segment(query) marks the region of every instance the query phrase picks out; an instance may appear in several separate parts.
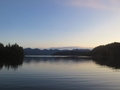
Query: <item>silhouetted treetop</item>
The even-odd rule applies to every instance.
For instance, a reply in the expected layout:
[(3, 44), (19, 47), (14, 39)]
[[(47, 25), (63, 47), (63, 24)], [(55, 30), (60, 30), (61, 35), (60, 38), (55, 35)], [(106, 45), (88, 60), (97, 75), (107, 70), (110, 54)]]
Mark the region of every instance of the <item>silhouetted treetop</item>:
[(105, 45), (101, 45), (97, 47), (96, 47), (91, 51), (91, 55), (94, 56), (114, 56), (114, 57), (118, 56), (116, 57), (120, 56), (120, 43), (116, 42), (113, 43), (112, 43)]
[(24, 53), (23, 47), (22, 47), (17, 44), (9, 45), (11, 44), (9, 44), (5, 46), (1, 43), (0, 44), (0, 67), (2, 68), (4, 66), (9, 68), (10, 67), (17, 68), (17, 66), (22, 64), (23, 63)]
[(4, 46), (1, 42), (0, 44), (0, 48), (3, 48)]
[(1, 43), (0, 44), (0, 58), (8, 59), (11, 58), (23, 58), (24, 56), (24, 52), (23, 47), (22, 47), (17, 44), (9, 45), (11, 44), (9, 44), (5, 46)]

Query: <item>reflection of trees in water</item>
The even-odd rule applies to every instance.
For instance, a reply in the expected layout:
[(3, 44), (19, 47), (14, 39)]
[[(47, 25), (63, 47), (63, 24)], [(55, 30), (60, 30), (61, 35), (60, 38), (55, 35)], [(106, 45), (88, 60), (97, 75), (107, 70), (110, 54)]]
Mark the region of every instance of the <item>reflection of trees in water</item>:
[(17, 69), (19, 65), (20, 67), (23, 63), (23, 59), (16, 58), (12, 58), (6, 59), (4, 58), (0, 60), (0, 69), (2, 69), (4, 67), (8, 69), (10, 68), (15, 69)]
[(103, 66), (107, 66), (114, 69), (120, 69), (120, 57), (96, 57), (93, 59), (95, 62), (96, 63)]
[(25, 63), (38, 62), (52, 62), (56, 63), (62, 61), (66, 62), (70, 62), (71, 61), (76, 63), (88, 60), (91, 60), (89, 58), (85, 58), (73, 57), (25, 57), (24, 60)]
[(119, 57), (120, 51), (120, 43), (116, 42), (112, 43), (106, 45), (103, 45), (96, 47), (91, 51), (91, 55), (94, 57), (94, 61), (98, 64), (110, 67), (116, 69), (120, 69), (120, 55)]

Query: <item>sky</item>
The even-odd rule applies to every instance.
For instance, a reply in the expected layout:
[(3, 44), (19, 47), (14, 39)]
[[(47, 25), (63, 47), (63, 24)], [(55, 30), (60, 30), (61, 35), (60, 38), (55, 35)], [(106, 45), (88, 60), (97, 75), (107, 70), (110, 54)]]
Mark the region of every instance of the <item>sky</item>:
[(25, 48), (29, 47), (34, 48), (40, 48), (61, 47), (79, 47), (92, 48), (101, 45), (114, 42), (119, 42), (120, 38), (120, 0), (0, 0), (0, 42), (4, 44), (5, 45), (9, 43), (12, 44), (16, 43)]

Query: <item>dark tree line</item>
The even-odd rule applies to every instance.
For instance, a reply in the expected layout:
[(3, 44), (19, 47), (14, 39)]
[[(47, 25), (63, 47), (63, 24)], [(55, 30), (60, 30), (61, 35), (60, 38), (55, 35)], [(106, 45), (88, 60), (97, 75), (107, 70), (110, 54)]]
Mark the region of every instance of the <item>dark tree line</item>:
[(112, 43), (106, 45), (103, 45), (96, 47), (91, 51), (91, 55), (93, 56), (93, 59), (96, 63), (101, 65), (110, 67), (116, 69), (120, 69), (120, 43), (116, 42)]
[(1, 69), (3, 66), (8, 67), (12, 66), (10, 67), (16, 67), (21, 64), (23, 63), (24, 53), (24, 51), (22, 47), (17, 44), (9, 45), (11, 44), (9, 44), (5, 46), (1, 43), (0, 44), (0, 65)]
[(18, 58), (16, 57), (21, 58), (25, 57), (24, 56), (24, 52), (23, 47), (22, 47), (17, 44), (9, 45), (11, 44), (9, 44), (5, 46), (1, 43), (0, 44), (0, 58), (9, 58), (7, 59), (12, 58)]
[(119, 57), (120, 55), (120, 43), (115, 42), (110, 44), (104, 45), (103, 45), (96, 47), (91, 51), (91, 55), (94, 56), (100, 57), (98, 56), (102, 57), (100, 56), (105, 57), (111, 57), (109, 56), (115, 57)]

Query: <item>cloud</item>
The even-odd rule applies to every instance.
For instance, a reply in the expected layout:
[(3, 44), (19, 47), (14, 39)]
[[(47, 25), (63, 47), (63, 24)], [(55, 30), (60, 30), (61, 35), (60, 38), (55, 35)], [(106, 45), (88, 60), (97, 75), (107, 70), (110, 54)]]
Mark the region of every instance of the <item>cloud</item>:
[(115, 10), (120, 12), (120, 0), (58, 0), (58, 2), (64, 5), (69, 6), (82, 7), (96, 8), (99, 9), (111, 10)]
[(93, 47), (86, 47), (80, 46), (82, 47), (78, 46), (73, 46), (69, 47), (52, 47), (47, 49), (56, 49), (63, 50), (67, 50), (80, 49), (93, 49)]

